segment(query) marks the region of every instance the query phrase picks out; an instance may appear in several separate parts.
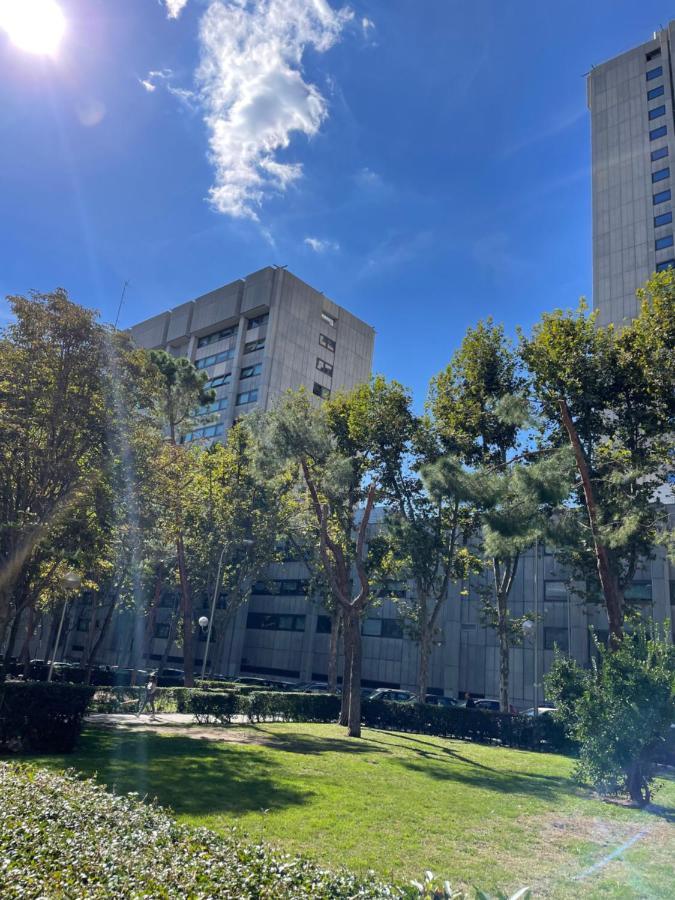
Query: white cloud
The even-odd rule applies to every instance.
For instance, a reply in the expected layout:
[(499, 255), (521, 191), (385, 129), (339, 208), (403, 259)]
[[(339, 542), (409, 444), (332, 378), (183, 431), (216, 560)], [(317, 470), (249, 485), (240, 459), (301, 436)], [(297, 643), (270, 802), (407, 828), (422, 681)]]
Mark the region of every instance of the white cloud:
[(165, 0), (168, 16), (170, 18), (178, 18), (184, 8), (187, 4), (188, 0)]
[(269, 193), (284, 190), (302, 175), (302, 163), (279, 160), (278, 153), (288, 148), (294, 135), (315, 136), (327, 114), (327, 103), (317, 86), (305, 80), (302, 63), (304, 53), (309, 47), (322, 54), (337, 42), (345, 25), (354, 16), (349, 8), (333, 9), (326, 0), (212, 0), (200, 24), (201, 61), (197, 74), (198, 89), (209, 134), (210, 157), (215, 171), (215, 182), (208, 193), (215, 210), (236, 217), (258, 218), (256, 210)]
[(311, 237), (306, 237), (303, 242), (316, 253), (323, 253), (327, 251), (332, 251), (336, 252), (339, 251), (340, 247), (338, 243), (333, 241)]
[(149, 92), (154, 92), (156, 89), (156, 85), (149, 80), (139, 79), (140, 84)]
[(157, 87), (163, 85), (169, 93), (175, 96), (189, 107), (194, 108), (195, 95), (194, 92), (180, 87), (176, 87), (172, 82), (174, 77), (174, 72), (168, 68), (161, 70), (149, 71), (145, 79), (139, 79), (139, 83), (143, 86), (145, 90), (151, 93), (156, 91)]
[(361, 21), (362, 31), (367, 35), (370, 31), (375, 29), (375, 23), (371, 19), (367, 17), (363, 17)]

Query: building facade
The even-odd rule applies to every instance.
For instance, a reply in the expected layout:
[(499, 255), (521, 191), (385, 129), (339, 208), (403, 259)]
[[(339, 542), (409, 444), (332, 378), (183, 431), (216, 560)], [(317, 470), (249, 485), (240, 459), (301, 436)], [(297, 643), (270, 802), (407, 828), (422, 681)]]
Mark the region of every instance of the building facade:
[(591, 117), (592, 149), (593, 261), (593, 301), (601, 325), (622, 323), (638, 314), (638, 303), (635, 294), (653, 272), (675, 265), (672, 192), (675, 188), (671, 174), (675, 127), (673, 80), (675, 22), (671, 22), (645, 43), (593, 68), (587, 78), (588, 101)]
[(176, 356), (185, 356), (210, 376), (207, 385), (216, 392), (215, 402), (202, 409), (209, 423), (185, 436), (186, 441), (220, 439), (238, 418), (256, 408), (267, 409), (287, 390), (304, 387), (318, 400), (330, 397), (333, 391), (350, 388), (370, 379), (374, 341), (374, 329), (283, 268), (268, 267), (137, 324), (130, 331), (137, 346), (152, 349), (163, 349)]

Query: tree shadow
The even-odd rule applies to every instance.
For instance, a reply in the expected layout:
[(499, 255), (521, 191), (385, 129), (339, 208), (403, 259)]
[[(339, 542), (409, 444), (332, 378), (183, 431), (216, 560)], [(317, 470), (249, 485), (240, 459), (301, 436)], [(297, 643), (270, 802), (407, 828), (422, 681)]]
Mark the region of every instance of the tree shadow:
[(371, 745), (378, 742), (372, 741), (362, 738), (333, 738), (322, 736), (316, 736), (295, 732), (277, 732), (268, 730), (262, 724), (248, 726), (248, 730), (256, 733), (259, 737), (259, 743), (267, 747), (281, 751), (306, 755), (317, 755), (330, 752), (356, 754), (371, 753), (381, 753), (387, 751)]
[[(399, 746), (424, 759), (435, 759), (441, 761), (447, 761), (447, 756), (477, 768), (493, 772), (499, 772), (494, 769), (459, 753), (450, 746), (440, 745), (407, 734), (395, 733), (397, 741), (384, 742), (370, 739), (374, 743), (384, 746)], [(370, 729), (379, 733), (392, 735), (392, 733), (378, 729)], [(425, 746), (432, 750), (424, 750)], [(420, 745), (422, 749), (417, 746), (408, 745)]]
[(72, 756), (40, 757), (40, 764), (59, 769), (73, 767), (86, 776), (95, 778), (116, 793), (136, 793), (143, 798), (155, 798), (178, 814), (199, 816), (229, 813), (235, 816), (262, 809), (273, 810), (310, 802), (314, 792), (285, 784), (276, 774), (274, 763), (268, 754), (252, 752), (256, 746), (177, 736), (166, 736), (147, 731), (128, 732), (91, 729), (83, 733), (79, 749)]

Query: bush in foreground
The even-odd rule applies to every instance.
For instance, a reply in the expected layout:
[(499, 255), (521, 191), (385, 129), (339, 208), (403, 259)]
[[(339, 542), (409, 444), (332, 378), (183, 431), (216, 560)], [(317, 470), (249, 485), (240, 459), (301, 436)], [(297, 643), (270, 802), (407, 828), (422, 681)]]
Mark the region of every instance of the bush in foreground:
[(93, 688), (78, 685), (31, 682), (8, 681), (0, 683), (0, 749), (42, 752), (72, 752), (81, 730), (83, 717), (94, 693)]
[(306, 900), (374, 900), (378, 898), (463, 898), (465, 893), (432, 884), (430, 874), (423, 885), (403, 887), (383, 883), (370, 876), (360, 877), (345, 871), (330, 872), (302, 858), (288, 855), (261, 843), (253, 843), (232, 832), (227, 836), (178, 824), (157, 805), (143, 803), (133, 796), (113, 796), (92, 781), (83, 781), (70, 774), (60, 775), (43, 769), (0, 763), (0, 896), (5, 900), (85, 900), (117, 898), (140, 898), (164, 900), (221, 898), (225, 900)]

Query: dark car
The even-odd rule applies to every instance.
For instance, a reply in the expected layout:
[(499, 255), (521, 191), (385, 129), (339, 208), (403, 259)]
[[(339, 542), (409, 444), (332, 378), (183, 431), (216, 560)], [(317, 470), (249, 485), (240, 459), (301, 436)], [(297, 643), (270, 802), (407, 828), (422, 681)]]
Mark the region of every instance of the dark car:
[(453, 707), (458, 706), (458, 702), (455, 698), (447, 696), (443, 696), (432, 694), (427, 694), (425, 702), (428, 704), (436, 705), (444, 707)]
[[(500, 710), (500, 705), (499, 700), (482, 698), (474, 700), (474, 708), (480, 709), (488, 711), (499, 712)], [(509, 713), (513, 715), (517, 715), (517, 710), (511, 703), (509, 706)]]
[(373, 691), (367, 699), (372, 700), (379, 700), (392, 702), (405, 703), (414, 702), (415, 696), (412, 692), (398, 689), (379, 688)]

